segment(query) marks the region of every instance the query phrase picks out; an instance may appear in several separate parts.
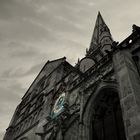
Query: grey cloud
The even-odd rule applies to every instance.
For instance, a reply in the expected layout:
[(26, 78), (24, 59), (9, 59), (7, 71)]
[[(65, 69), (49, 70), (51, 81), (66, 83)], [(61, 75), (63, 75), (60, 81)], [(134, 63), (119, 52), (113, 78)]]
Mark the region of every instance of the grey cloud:
[[(42, 52), (42, 50), (41, 50), (39, 45), (36, 45), (36, 43), (32, 44), (32, 43), (16, 41), (8, 41), (6, 42), (8, 43), (4, 44), (4, 48), (2, 44), (0, 47), (3, 53), (7, 54), (7, 57), (11, 57), (11, 59), (15, 59), (22, 62), (23, 63), (27, 61), (27, 60), (29, 61), (33, 60), (36, 61), (36, 59), (40, 58), (40, 59), (45, 56), (46, 56), (46, 52)], [(17, 68), (16, 66), (15, 68)]]
[[(32, 66), (29, 66), (31, 67), (27, 70), (26, 70), (22, 68), (14, 69), (16, 68), (5, 70), (1, 75), (1, 77), (4, 78), (9, 79), (10, 78), (14, 78), (14, 79), (23, 77), (35, 74), (39, 73), (40, 69), (42, 68), (45, 63), (43, 61), (42, 63), (36, 64)], [(18, 86), (14, 88), (14, 87), (12, 88), (17, 89), (18, 87)]]
[[(22, 88), (21, 84), (17, 83), (17, 81), (13, 80), (12, 81), (10, 84), (8, 84), (9, 80), (8, 82), (6, 81), (3, 83), (1, 83), (0, 90), (1, 91), (0, 96), (1, 94), (0, 102), (6, 101), (6, 99), (10, 101), (16, 102), (15, 101), (22, 95), (25, 90), (26, 89)], [(3, 85), (6, 84), (8, 85)]]
[(36, 22), (30, 22), (30, 20), (23, 19), (19, 21), (19, 20), (10, 21), (8, 22), (9, 21), (4, 21), (0, 23), (1, 33), (0, 32), (1, 39), (6, 39), (20, 41), (29, 41), (27, 42), (35, 41), (39, 41), (44, 38), (48, 38), (48, 39), (52, 38), (52, 34), (45, 28), (37, 24), (34, 23)]
[(4, 136), (5, 131), (0, 131), (0, 139), (2, 140)]
[(19, 68), (18, 70), (13, 69), (15, 70), (11, 69), (7, 69), (9, 70), (5, 70), (1, 75), (2, 78), (9, 78), (18, 77), (22, 75), (22, 73)]
[(34, 9), (34, 5), (33, 3), (29, 3), (29, 1), (27, 0), (22, 1), (20, 0), (1, 0), (0, 3), (0, 17), (7, 20), (7, 19), (18, 18), (27, 17), (31, 17), (36, 15)]
[(17, 42), (13, 42), (13, 41), (8, 44), (8, 49), (12, 50), (10, 51), (10, 55), (13, 57), (19, 57), (17, 58), (25, 57), (28, 58), (26, 57), (31, 57), (39, 55), (41, 53), (37, 50), (38, 49), (32, 46), (30, 46), (27, 44)]
[(36, 73), (35, 74), (39, 73), (39, 72), (45, 64), (44, 61), (43, 63), (37, 64), (33, 66), (25, 73), (24, 72), (24, 76), (32, 74)]
[[(25, 38), (30, 40), (33, 38), (35, 39), (44, 38), (44, 37), (49, 40), (50, 36), (52, 35), (54, 40), (58, 32), (72, 32), (76, 30), (81, 31), (80, 27), (79, 20), (83, 22), (87, 17), (86, 18), (80, 10), (84, 10), (84, 6), (87, 6), (86, 2), (82, 1), (75, 1), (67, 2), (69, 1), (60, 0), (59, 2), (55, 1), (46, 1), (48, 2), (40, 1), (25, 1), (25, 2), (18, 0), (10, 0), (13, 1), (9, 3), (7, 2), (3, 2), (5, 6), (2, 6), (6, 9), (4, 13), (8, 12), (14, 14), (8, 17), (13, 18), (9, 20), (8, 19), (10, 26), (14, 26), (13, 27), (12, 29), (5, 31), (5, 37), (9, 37), (9, 35), (12, 39), (12, 36), (14, 34), (13, 38), (20, 38), (25, 39)], [(47, 12), (46, 10), (44, 14), (38, 12), (38, 10), (44, 4), (47, 8)], [(59, 3), (59, 6), (57, 6), (57, 3)], [(13, 34), (9, 34), (10, 31)], [(37, 8), (36, 4), (37, 5), (39, 6)], [(48, 31), (51, 29), (51, 32)], [(26, 36), (25, 34), (26, 31)]]
[[(86, 2), (83, 0), (71, 1), (61, 0), (58, 2), (53, 0), (51, 1), (33, 1), (29, 0), (29, 1), (25, 0), (24, 2), (20, 0), (13, 0), (9, 3), (3, 1), (5, 9), (7, 6), (7, 11), (10, 11), (10, 13), (13, 13), (12, 18), (13, 19), (8, 20), (4, 20), (2, 25), (0, 24), (1, 30), (2, 28), (0, 36), (2, 36), (5, 40), (5, 38), (10, 39), (17, 41), (28, 41), (28, 42), (46, 40), (49, 45), (52, 42), (54, 42), (54, 46), (51, 47), (54, 47), (56, 43), (57, 45), (65, 36), (65, 40), (71, 36), (79, 36), (79, 34), (86, 34), (87, 30), (84, 28), (87, 26), (82, 26), (81, 22), (86, 22), (87, 17), (83, 14), (87, 15), (86, 10), (87, 12), (89, 8), (85, 8), (84, 6), (88, 6), (88, 2)], [(14, 53), (13, 56), (18, 56), (29, 55), (35, 52), (31, 51), (25, 52), (27, 51), (20, 53)], [(39, 7), (41, 10), (42, 6), (47, 8), (45, 9), (48, 9), (44, 12), (39, 12)], [(26, 15), (26, 10), (27, 12), (30, 15)], [(83, 10), (86, 12), (81, 12), (81, 10)], [(38, 47), (40, 46), (36, 46), (34, 47)], [(45, 47), (48, 48), (48, 46)], [(80, 23), (78, 22), (81, 21)], [(4, 29), (7, 28), (6, 30)]]
[(5, 129), (7, 128), (11, 118), (18, 103), (20, 102), (22, 93), (23, 93), (23, 90), (25, 93), (25, 89), (22, 88), (20, 84), (13, 80), (13, 82), (9, 85), (8, 86), (9, 80), (8, 82), (4, 81), (0, 81), (1, 82), (0, 89), (0, 98), (1, 96), (0, 101), (0, 125), (1, 123), (0, 132), (0, 138), (2, 138), (4, 133), (4, 127)]
[(5, 131), (4, 131), (8, 126), (11, 118), (17, 105), (20, 101), (20, 97), (17, 95), (22, 93), (14, 94), (12, 91), (12, 89), (7, 91), (3, 89), (3, 90), (0, 88), (1, 93), (3, 92), (3, 94), (1, 94), (0, 95), (1, 96), (0, 101), (0, 124), (1, 124), (0, 131), (0, 138), (1, 140), (4, 135)]

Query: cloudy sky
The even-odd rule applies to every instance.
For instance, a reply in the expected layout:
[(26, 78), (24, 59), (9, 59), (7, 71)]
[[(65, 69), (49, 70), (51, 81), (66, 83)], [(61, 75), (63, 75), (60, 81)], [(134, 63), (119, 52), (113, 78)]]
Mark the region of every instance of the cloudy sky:
[(140, 25), (140, 0), (71, 0), (0, 0), (0, 138), (1, 140), (13, 114), (15, 108), (20, 101), (22, 97), (36, 76), (47, 60), (51, 60), (66, 56), (69, 62), (74, 65), (78, 58), (78, 57), (82, 58), (85, 53), (85, 49), (89, 47), (90, 42), (96, 18), (98, 11), (100, 11), (103, 17), (110, 29), (112, 33), (113, 38), (117, 41), (121, 41), (127, 37), (131, 32), (131, 28), (133, 23)]

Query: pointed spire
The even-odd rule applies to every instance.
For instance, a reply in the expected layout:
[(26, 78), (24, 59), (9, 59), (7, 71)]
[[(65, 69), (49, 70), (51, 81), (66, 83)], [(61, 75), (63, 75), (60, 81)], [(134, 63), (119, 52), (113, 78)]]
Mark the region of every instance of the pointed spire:
[(111, 45), (113, 41), (110, 31), (108, 27), (104, 21), (99, 11), (98, 13), (94, 29), (92, 37), (90, 46), (89, 51), (91, 52), (92, 50), (92, 52), (98, 48), (101, 47), (101, 48), (105, 46), (105, 45), (109, 45), (109, 44)]

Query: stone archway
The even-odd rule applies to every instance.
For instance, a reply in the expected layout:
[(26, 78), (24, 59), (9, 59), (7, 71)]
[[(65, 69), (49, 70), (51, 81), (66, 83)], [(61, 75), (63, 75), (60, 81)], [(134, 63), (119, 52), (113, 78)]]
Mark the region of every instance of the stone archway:
[(87, 102), (87, 103), (84, 109), (83, 120), (84, 125), (83, 126), (83, 132), (84, 132), (81, 138), (81, 140), (126, 140), (124, 128), (124, 125), (122, 115), (122, 111), (120, 105), (120, 101), (118, 93), (118, 88), (117, 84), (113, 83), (101, 83), (99, 87), (97, 89), (95, 93), (93, 93)]
[(95, 99), (94, 102), (93, 107), (94, 105), (94, 110), (92, 124), (92, 133), (91, 140), (126, 140), (125, 134), (123, 121), (121, 107), (120, 108), (120, 103), (118, 93), (114, 90), (107, 88), (105, 89), (100, 91), (100, 92)]

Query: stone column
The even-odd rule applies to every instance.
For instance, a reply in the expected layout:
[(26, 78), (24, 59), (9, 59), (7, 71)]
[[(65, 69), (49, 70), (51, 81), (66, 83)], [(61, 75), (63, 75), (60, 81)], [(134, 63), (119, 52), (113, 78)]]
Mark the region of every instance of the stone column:
[[(83, 116), (84, 100), (84, 88), (79, 91), (80, 101), (80, 113), (79, 111), (80, 116), (79, 121), (79, 131), (78, 140), (84, 140), (84, 129)], [(83, 85), (82, 87), (84, 87)]]
[(132, 58), (132, 56), (128, 49), (123, 49), (125, 50), (119, 50), (115, 55), (114, 53), (113, 59), (114, 67), (118, 83), (119, 83), (119, 88), (120, 92), (119, 94), (122, 111), (124, 122), (126, 136), (127, 140), (140, 140), (140, 77), (139, 77), (137, 69), (134, 62)]

